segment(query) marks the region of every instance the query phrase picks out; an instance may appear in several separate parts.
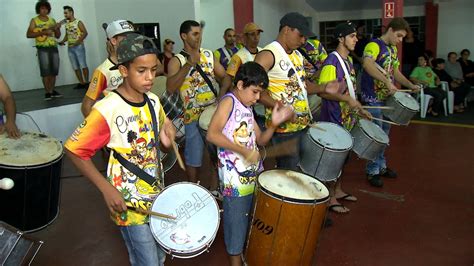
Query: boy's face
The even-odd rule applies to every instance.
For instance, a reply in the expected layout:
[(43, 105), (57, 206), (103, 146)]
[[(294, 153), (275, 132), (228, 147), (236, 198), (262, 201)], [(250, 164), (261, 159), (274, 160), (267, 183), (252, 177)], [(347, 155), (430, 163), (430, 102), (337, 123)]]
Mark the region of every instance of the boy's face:
[(425, 65), (426, 67), (426, 61), (424, 57), (418, 57), (418, 66), (424, 67)]
[(186, 34), (182, 34), (182, 37), (185, 42), (192, 48), (194, 49), (198, 49), (200, 47), (201, 37), (201, 27), (196, 26), (192, 26), (190, 31)]
[(47, 16), (49, 13), (48, 8), (45, 6), (41, 6), (39, 10), (40, 12), (39, 14), (43, 16)]
[(256, 104), (260, 97), (260, 93), (262, 92), (262, 88), (259, 86), (252, 85), (248, 87), (243, 88), (243, 82), (239, 81), (237, 85), (237, 88), (239, 92), (241, 102), (246, 106), (251, 106), (255, 104)]
[(357, 37), (357, 33), (355, 32), (353, 33), (352, 33), (343, 37), (344, 46), (350, 51), (354, 51), (355, 47), (356, 44), (358, 40)]
[(389, 39), (390, 44), (395, 45), (397, 45), (403, 41), (403, 39), (407, 34), (407, 32), (405, 30), (401, 30), (393, 31), (392, 27), (391, 29), (390, 27), (388, 33)]
[(156, 73), (157, 69), (157, 56), (154, 54), (147, 54), (135, 58), (130, 64), (127, 69), (124, 65), (119, 66), (120, 71), (123, 77), (126, 78), (128, 83), (133, 90), (139, 93), (145, 93), (151, 90)]

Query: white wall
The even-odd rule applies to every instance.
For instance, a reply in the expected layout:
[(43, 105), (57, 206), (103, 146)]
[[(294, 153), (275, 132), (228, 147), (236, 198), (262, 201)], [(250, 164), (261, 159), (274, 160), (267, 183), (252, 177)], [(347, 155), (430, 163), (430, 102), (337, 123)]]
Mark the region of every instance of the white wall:
[(470, 59), (474, 61), (474, 25), (473, 21), (474, 9), (474, 1), (470, 0), (453, 0), (450, 2), (439, 2), (439, 11), (437, 53), (439, 57), (446, 59), (448, 53), (451, 51), (457, 52), (459, 54), (462, 49), (466, 48), (471, 51), (471, 55)]
[(205, 21), (203, 40), (201, 47), (209, 49), (214, 50), (221, 47), (225, 45), (223, 37), (225, 29), (230, 28), (234, 28), (233, 0), (201, 0), (200, 3), (199, 12), (196, 16), (198, 21), (202, 20)]
[[(41, 81), (37, 59), (34, 39), (26, 39), (26, 32), (32, 17), (36, 16), (34, 7), (37, 1), (31, 0), (3, 0), (0, 10), (0, 72), (4, 75), (12, 90), (16, 91), (34, 89), (43, 87)], [(84, 21), (89, 34), (85, 41), (87, 56), (89, 67), (94, 68), (99, 62), (99, 49), (96, 44), (98, 38), (96, 28), (95, 9), (90, 7), (94, 0), (84, 0), (82, 1), (77, 1), (72, 5), (75, 10), (76, 17)], [(66, 47), (59, 47), (60, 63), (60, 69), (57, 82), (57, 85), (78, 83), (69, 61)], [(52, 3), (51, 17), (57, 20), (63, 19), (63, 5), (71, 5), (71, 1), (61, 0), (57, 0)], [(61, 31), (64, 35), (64, 26)]]

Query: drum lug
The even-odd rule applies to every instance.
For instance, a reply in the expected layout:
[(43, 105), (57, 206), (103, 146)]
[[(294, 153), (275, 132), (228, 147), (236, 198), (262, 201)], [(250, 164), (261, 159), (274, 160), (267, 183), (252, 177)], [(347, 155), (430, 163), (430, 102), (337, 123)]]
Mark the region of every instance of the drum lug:
[(225, 211), (223, 209), (219, 209), (219, 213), (223, 213)]

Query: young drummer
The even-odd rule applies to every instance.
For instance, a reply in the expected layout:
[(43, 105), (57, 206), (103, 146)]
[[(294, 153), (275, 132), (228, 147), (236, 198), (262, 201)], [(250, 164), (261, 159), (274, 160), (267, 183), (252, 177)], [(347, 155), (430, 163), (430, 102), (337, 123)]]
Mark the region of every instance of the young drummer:
[[(344, 84), (340, 86), (340, 92), (336, 94), (321, 93), (322, 104), (320, 120), (335, 123), (350, 131), (357, 121), (360, 115), (367, 118), (371, 117), (370, 113), (363, 109), (360, 103), (356, 98), (355, 90), (356, 76), (351, 57), (348, 55), (354, 49), (357, 42), (356, 29), (352, 22), (346, 22), (337, 25), (334, 31), (338, 44), (335, 52), (329, 54), (324, 63), (319, 80), (323, 84), (335, 80)], [(342, 181), (341, 177), (335, 182), (330, 182), (329, 187), (330, 197), (329, 210), (339, 213), (346, 213), (350, 211), (337, 200), (343, 199), (350, 201), (357, 201), (356, 197), (346, 193), (342, 189)]]
[(218, 147), (218, 170), (221, 183), (224, 187), (222, 191), (224, 196), (223, 206), (224, 234), (226, 249), (230, 257), (230, 265), (242, 265), (241, 257), (249, 221), (249, 213), (251, 208), (256, 177), (263, 167), (258, 150), (257, 145), (265, 145), (271, 138), (277, 126), (292, 117), (294, 113), (290, 106), (284, 106), (279, 102), (273, 109), (271, 122), (265, 131), (261, 132), (255, 121), (251, 106), (255, 104), (259, 98), (262, 91), (268, 87), (269, 81), (265, 70), (259, 64), (252, 62), (247, 62), (240, 67), (236, 74), (234, 81), (234, 88), (222, 98), (210, 123), (206, 139)]
[[(166, 118), (164, 111), (157, 96), (150, 92), (157, 68), (157, 50), (152, 40), (136, 33), (130, 33), (121, 42), (117, 50), (118, 54), (118, 68), (123, 77), (123, 82), (117, 89), (110, 93), (102, 100), (95, 104), (91, 112), (66, 142), (65, 146), (68, 155), (74, 164), (101, 192), (110, 211), (112, 220), (119, 226), (129, 253), (130, 263), (134, 265), (163, 265), (165, 258), (165, 254), (157, 244), (153, 237), (148, 223), (150, 217), (126, 207), (132, 207), (136, 209), (148, 209), (159, 192), (162, 185), (162, 169), (157, 145), (167, 149), (171, 147), (176, 133), (172, 122)], [(109, 160), (106, 178), (99, 172), (90, 159), (98, 149), (106, 146), (112, 150)]]

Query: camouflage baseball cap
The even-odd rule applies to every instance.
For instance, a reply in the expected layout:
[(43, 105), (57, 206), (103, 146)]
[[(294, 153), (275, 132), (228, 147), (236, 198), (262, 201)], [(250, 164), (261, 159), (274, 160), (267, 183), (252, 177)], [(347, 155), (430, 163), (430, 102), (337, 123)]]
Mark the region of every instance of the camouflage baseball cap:
[(121, 65), (134, 59), (137, 57), (148, 54), (157, 54), (158, 51), (153, 41), (149, 38), (145, 36), (135, 33), (129, 33), (120, 43), (117, 49), (118, 64), (110, 68), (110, 70), (114, 70), (118, 69), (119, 65)]

